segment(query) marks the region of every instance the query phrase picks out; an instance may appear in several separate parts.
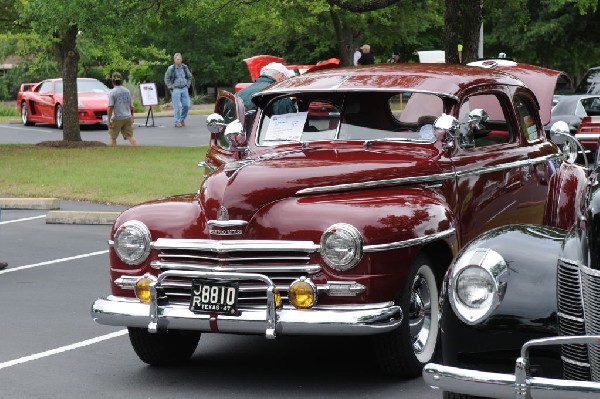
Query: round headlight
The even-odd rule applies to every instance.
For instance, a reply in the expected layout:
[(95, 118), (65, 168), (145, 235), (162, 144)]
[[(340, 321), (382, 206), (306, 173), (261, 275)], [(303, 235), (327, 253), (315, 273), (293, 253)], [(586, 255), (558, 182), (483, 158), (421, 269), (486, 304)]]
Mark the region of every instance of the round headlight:
[(330, 226), (323, 234), (320, 243), (320, 250), (323, 260), (331, 267), (336, 270), (343, 271), (349, 270), (358, 264), (362, 257), (362, 246), (363, 242), (362, 237), (358, 230), (352, 225), (341, 223)]
[(456, 315), (464, 322), (471, 325), (479, 323), (489, 317), (500, 304), (506, 291), (508, 279), (508, 267), (506, 262), (500, 254), (493, 250), (485, 248), (475, 248), (459, 255), (451, 267), (451, 273), (447, 286), (449, 300)]
[(139, 221), (132, 220), (126, 222), (117, 229), (114, 238), (114, 248), (119, 258), (128, 265), (138, 265), (146, 260), (150, 252), (151, 242), (151, 238), (150, 233), (145, 224)]
[(476, 309), (485, 308), (490, 306), (494, 292), (494, 282), (491, 276), (486, 270), (479, 267), (470, 266), (461, 271), (457, 278), (456, 285), (456, 293), (457, 297), (466, 307)]

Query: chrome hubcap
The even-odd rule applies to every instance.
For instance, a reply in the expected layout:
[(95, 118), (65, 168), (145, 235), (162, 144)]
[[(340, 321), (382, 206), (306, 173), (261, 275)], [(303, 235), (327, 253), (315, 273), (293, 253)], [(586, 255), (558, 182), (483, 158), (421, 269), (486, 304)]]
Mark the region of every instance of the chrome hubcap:
[(408, 318), (409, 327), (415, 353), (420, 353), (423, 351), (430, 333), (431, 319), (431, 294), (429, 286), (424, 276), (418, 273), (414, 280), (411, 291), (411, 295)]

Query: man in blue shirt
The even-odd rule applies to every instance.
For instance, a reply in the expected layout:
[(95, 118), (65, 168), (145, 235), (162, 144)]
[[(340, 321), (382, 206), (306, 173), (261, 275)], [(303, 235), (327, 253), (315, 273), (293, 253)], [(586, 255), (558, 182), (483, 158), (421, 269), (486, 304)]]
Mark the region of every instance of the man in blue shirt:
[(172, 102), (174, 113), (174, 119), (175, 127), (181, 127), (185, 126), (185, 120), (187, 117), (190, 105), (190, 99), (188, 89), (191, 85), (192, 79), (192, 75), (187, 65), (182, 63), (182, 57), (180, 53), (175, 53), (174, 58), (174, 64), (168, 67), (164, 77), (165, 84), (171, 92)]

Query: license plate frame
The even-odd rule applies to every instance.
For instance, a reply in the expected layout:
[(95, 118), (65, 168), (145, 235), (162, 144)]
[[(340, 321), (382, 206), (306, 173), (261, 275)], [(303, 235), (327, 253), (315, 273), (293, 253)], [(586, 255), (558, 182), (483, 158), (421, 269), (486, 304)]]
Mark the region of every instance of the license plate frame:
[(206, 314), (214, 313), (228, 315), (238, 315), (239, 282), (235, 281), (221, 281), (199, 278), (192, 279), (190, 303), (189, 308), (193, 313)]

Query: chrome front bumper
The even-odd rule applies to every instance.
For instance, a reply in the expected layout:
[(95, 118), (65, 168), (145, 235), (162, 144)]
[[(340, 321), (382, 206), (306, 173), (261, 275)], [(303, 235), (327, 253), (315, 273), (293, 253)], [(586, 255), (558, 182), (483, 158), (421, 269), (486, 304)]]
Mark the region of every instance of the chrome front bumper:
[(536, 399), (540, 398), (555, 399), (597, 399), (600, 394), (600, 383), (596, 382), (553, 379), (537, 377), (531, 377), (527, 375), (528, 363), (528, 349), (533, 346), (572, 344), (600, 344), (600, 336), (573, 336), (571, 337), (556, 337), (529, 341), (521, 348), (521, 356), (516, 360), (515, 374), (492, 373), (447, 366), (431, 363), (425, 366), (422, 373), (425, 383), (434, 389), (448, 392), (501, 399)]
[[(276, 287), (271, 279), (261, 274), (206, 271), (164, 271), (150, 286), (150, 304), (144, 304), (133, 298), (110, 296), (96, 300), (92, 306), (91, 313), (93, 319), (100, 324), (132, 327), (147, 328), (149, 332), (170, 329), (192, 330), (203, 332), (246, 334), (265, 334), (267, 338), (275, 338), (277, 334), (292, 335), (370, 335), (388, 332), (398, 327), (402, 320), (402, 310), (392, 302), (358, 305), (316, 306), (310, 309), (299, 310), (290, 306), (276, 309), (274, 292)], [(162, 281), (169, 277), (199, 277), (236, 280), (251, 279), (263, 281), (266, 285), (266, 306), (248, 307), (241, 307), (237, 316), (194, 313), (186, 305), (159, 305), (158, 290)]]
[(240, 309), (240, 316), (197, 314), (182, 306), (157, 306), (157, 317), (151, 317), (151, 305), (143, 304), (134, 299), (112, 296), (100, 298), (93, 303), (91, 311), (92, 317), (97, 323), (107, 325), (149, 328), (150, 332), (167, 329), (174, 329), (241, 334), (264, 334), (269, 338), (275, 338), (276, 334), (291, 335), (371, 335), (391, 331), (400, 325), (402, 318), (401, 309), (392, 302), (359, 306), (340, 306), (318, 307), (308, 310), (301, 310), (285, 308), (275, 311), (275, 320), (270, 322), (266, 308)]

